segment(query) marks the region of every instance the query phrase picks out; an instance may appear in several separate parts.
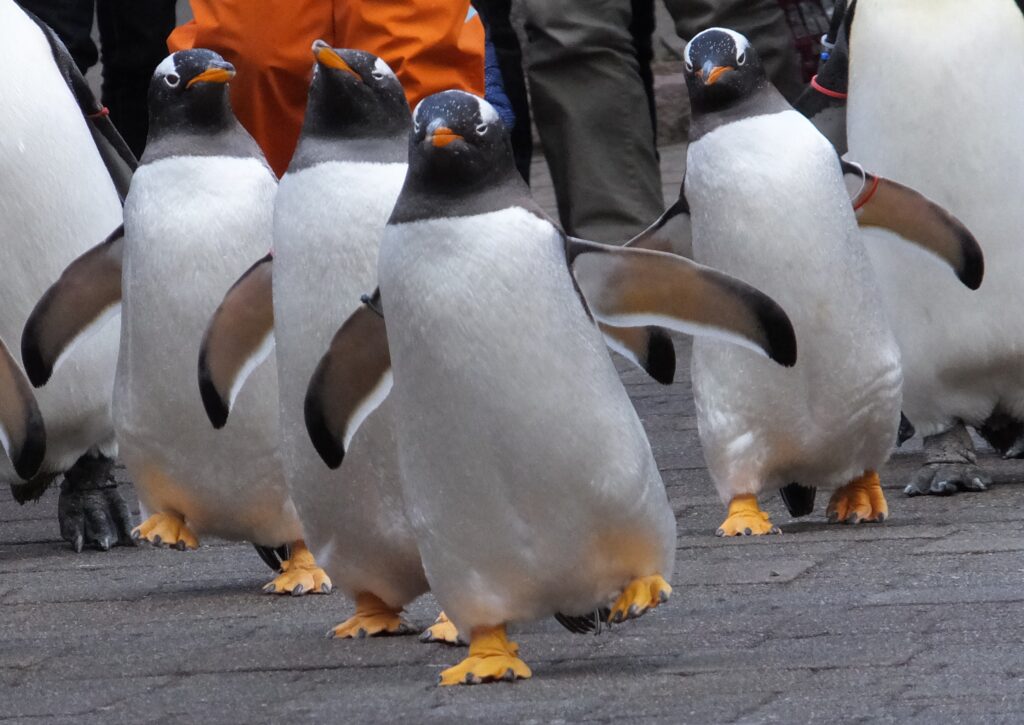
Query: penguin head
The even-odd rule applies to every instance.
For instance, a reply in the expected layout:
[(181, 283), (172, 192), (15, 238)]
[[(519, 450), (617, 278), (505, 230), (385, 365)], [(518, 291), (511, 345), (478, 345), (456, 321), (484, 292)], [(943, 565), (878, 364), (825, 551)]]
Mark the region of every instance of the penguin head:
[(730, 29), (710, 28), (693, 37), (684, 50), (684, 70), (692, 107), (697, 111), (715, 111), (723, 109), (744, 98), (768, 83), (765, 72), (755, 49), (744, 36)]
[(428, 178), (441, 185), (480, 185), (490, 179), (500, 179), (515, 171), (509, 135), (496, 110), (485, 100), (475, 95), (459, 90), (448, 90), (427, 97), (418, 104), (414, 112), (409, 155), (410, 173)]
[(368, 52), (348, 49), (334, 49), (322, 40), (313, 42), (312, 51), (316, 61), (309, 95), (304, 132), (322, 136), (361, 137), (386, 137), (407, 133), (410, 123), (410, 112), (402, 86), (394, 72), (383, 60)]
[(235, 68), (215, 52), (205, 49), (193, 49), (173, 53), (158, 65), (151, 80), (148, 94), (151, 134), (159, 134), (173, 128), (218, 130), (234, 122), (226, 85), (235, 75)]

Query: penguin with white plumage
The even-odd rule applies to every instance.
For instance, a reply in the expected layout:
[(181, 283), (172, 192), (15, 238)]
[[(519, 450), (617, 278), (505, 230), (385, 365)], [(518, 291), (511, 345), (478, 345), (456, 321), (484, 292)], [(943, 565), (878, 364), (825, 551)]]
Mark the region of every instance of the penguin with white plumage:
[[(116, 230), (122, 222), (121, 195), (125, 192), (136, 161), (99, 105), (65, 47), (50, 28), (10, 0), (0, 0), (0, 97), (8, 99), (0, 139), (0, 279), (0, 335), (11, 345), (17, 345), (33, 305), (68, 264)], [(87, 546), (105, 551), (114, 545), (131, 545), (132, 516), (112, 474), (117, 450), (111, 416), (111, 396), (118, 349), (117, 320), (109, 320), (98, 334), (69, 350), (49, 386), (34, 395), (47, 428), (46, 456), (30, 465), (17, 459), (0, 461), (0, 481), (10, 484), (19, 503), (38, 498), (57, 477), (64, 474), (57, 503), (61, 535), (77, 552)], [(43, 381), (36, 376), (34, 349), (22, 346), (21, 356), (33, 385)]]
[(742, 349), (703, 337), (695, 340), (691, 363), (699, 432), (710, 474), (729, 512), (717, 535), (755, 535), (779, 532), (758, 503), (759, 494), (779, 490), (794, 516), (812, 512), (816, 488), (834, 489), (826, 510), (830, 522), (883, 522), (889, 511), (877, 473), (894, 446), (900, 421), (901, 381), (900, 356), (859, 231), (858, 225), (900, 228), (915, 244), (918, 257), (945, 260), (956, 274), (933, 263), (952, 283), (975, 289), (982, 283), (983, 259), (977, 242), (961, 222), (916, 192), (840, 160), (831, 144), (770, 85), (755, 50), (741, 34), (716, 27), (696, 35), (685, 48), (685, 72), (693, 112), (685, 178), (679, 199), (663, 217), (629, 245), (656, 249), (692, 245), (694, 260), (720, 269), (762, 289), (783, 305), (792, 319), (801, 349), (800, 359), (792, 369), (780, 369)]
[[(408, 633), (413, 630), (400, 614), (404, 607), (428, 588), (414, 536), (403, 511), (394, 427), (395, 403), (387, 401), (369, 417), (349, 445), (349, 452), (338, 471), (325, 467), (305, 430), (304, 403), (308, 382), (339, 324), (359, 306), (361, 294), (376, 287), (377, 254), (383, 230), (405, 179), (410, 111), (400, 82), (384, 61), (364, 51), (332, 48), (318, 39), (311, 48), (315, 61), (303, 127), (293, 159), (279, 186), (274, 209), (274, 251), (236, 282), (212, 319), (199, 355), (200, 389), (211, 422), (219, 429), (226, 424), (236, 393), (273, 343), (279, 379), (282, 463), (310, 550), (336, 586), (357, 605), (353, 616), (330, 631), (332, 637), (346, 638)], [(426, 639), (454, 642), (458, 634), (442, 620), (425, 632)]]
[(397, 432), (404, 503), (433, 593), (470, 645), (468, 658), (440, 674), (443, 686), (529, 677), (531, 673), (505, 632), (507, 624), (559, 614), (563, 622), (600, 618), (616, 622), (642, 615), (668, 599), (675, 554), (675, 520), (645, 433), (606, 349), (599, 323), (641, 331), (631, 337), (635, 359), (648, 361), (649, 325), (722, 335), (790, 365), (796, 358), (795, 340), (784, 312), (771, 300), (746, 284), (673, 255), (601, 245), (569, 238), (536, 206), (515, 168), (507, 133), (492, 106), (471, 94), (449, 91), (428, 97), (417, 106), (409, 147), (409, 173), (380, 245), (379, 291), (340, 328), (311, 382), (306, 406), (310, 433), (325, 459), (344, 454), (344, 445), (369, 411), (390, 392), (398, 407)]
[(124, 233), (72, 264), (36, 310), (33, 328), (45, 355), (40, 362), (50, 367), (73, 338), (86, 335), (110, 304), (121, 303), (121, 347), (114, 390), (114, 419), (121, 455), (150, 517), (132, 532), (140, 540), (181, 549), (197, 548), (199, 533), (252, 542), (272, 561), (272, 550), (290, 547), (281, 572), (264, 590), (295, 594), (330, 591), (330, 581), (302, 542), (302, 532), (278, 459), (276, 370), (271, 362), (255, 372), (249, 386), (241, 392), (229, 425), (219, 433), (210, 429), (200, 397), (195, 392), (195, 365), (204, 329), (228, 285), (272, 243), (273, 205), (277, 183), (258, 146), (233, 115), (227, 89), (235, 69), (213, 51), (198, 49), (173, 53), (156, 68), (149, 88), (150, 130), (145, 153), (126, 197)]
[(951, 0), (858, 0), (851, 28), (847, 131), (850, 154), (893, 179), (918, 188), (951, 210), (971, 228), (985, 249), (988, 276), (977, 294), (968, 293), (939, 270), (919, 266), (910, 251), (892, 241), (892, 234), (872, 230), (866, 242), (903, 358), (905, 414), (924, 438), (925, 461), (904, 490), (910, 495), (983, 491), (992, 483), (992, 475), (980, 465), (967, 427), (973, 427), (1006, 458), (1024, 458), (1024, 320), (1018, 311), (1024, 304), (1024, 246), (1021, 233), (1024, 228), (1024, 146), (1019, 141), (1024, 119), (1024, 13), (1012, 0), (980, 0), (968, 4)]

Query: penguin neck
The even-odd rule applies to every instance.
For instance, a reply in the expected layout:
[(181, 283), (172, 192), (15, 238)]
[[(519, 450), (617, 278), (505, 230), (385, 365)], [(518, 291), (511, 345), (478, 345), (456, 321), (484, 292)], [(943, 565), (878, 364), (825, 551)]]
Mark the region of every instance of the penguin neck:
[(782, 95), (765, 79), (765, 82), (743, 98), (721, 109), (709, 110), (693, 109), (689, 132), (689, 142), (693, 143), (723, 125), (746, 118), (783, 112), (792, 108)]
[(146, 147), (139, 165), (177, 156), (189, 156), (247, 158), (254, 158), (267, 165), (264, 155), (258, 144), (230, 112), (222, 123), (193, 125), (185, 123), (177, 125), (169, 124), (159, 125), (155, 128), (151, 125)]
[(289, 173), (328, 162), (401, 163), (407, 162), (407, 128), (388, 136), (347, 135), (332, 133), (323, 134), (316, 130), (310, 130), (305, 125), (288, 168)]
[(393, 224), (431, 219), (470, 216), (492, 212), (515, 206), (522, 207), (542, 218), (548, 218), (532, 197), (528, 188), (509, 158), (507, 163), (496, 162), (487, 173), (467, 179), (465, 174), (447, 174), (440, 170), (426, 165), (421, 157), (414, 153), (410, 159), (410, 169), (389, 222)]

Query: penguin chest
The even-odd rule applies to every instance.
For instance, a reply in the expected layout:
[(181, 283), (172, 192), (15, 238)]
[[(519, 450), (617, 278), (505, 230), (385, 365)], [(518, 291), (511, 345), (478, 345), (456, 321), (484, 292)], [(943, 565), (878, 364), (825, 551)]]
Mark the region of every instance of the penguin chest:
[(694, 383), (702, 435), (713, 470), (733, 466), (737, 458), (756, 460), (766, 469), (808, 466), (847, 470), (853, 463), (847, 457), (877, 459), (888, 450), (898, 419), (901, 380), (898, 350), (879, 302), (877, 286), (859, 236), (837, 160), (830, 146), (801, 116), (792, 111), (730, 123), (706, 135), (690, 147), (686, 191), (692, 209), (695, 258), (740, 278), (772, 296), (786, 311), (794, 325), (799, 352), (796, 366), (786, 370), (743, 349), (702, 338), (694, 343)]

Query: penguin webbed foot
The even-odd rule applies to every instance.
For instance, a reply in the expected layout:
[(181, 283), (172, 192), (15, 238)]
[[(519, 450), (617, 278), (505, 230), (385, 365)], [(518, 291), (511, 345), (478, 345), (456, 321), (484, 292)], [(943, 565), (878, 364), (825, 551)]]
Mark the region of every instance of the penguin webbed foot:
[(639, 617), (663, 603), (667, 602), (673, 589), (661, 575), (651, 575), (637, 578), (630, 582), (617, 599), (610, 609), (607, 619), (608, 623), (618, 623)]
[(344, 638), (361, 639), (377, 636), (406, 635), (415, 632), (415, 628), (401, 617), (401, 609), (392, 608), (378, 597), (368, 592), (361, 592), (356, 597), (356, 610), (354, 615), (328, 632), (328, 638)]
[(881, 488), (878, 473), (869, 471), (860, 477), (836, 490), (831, 497), (826, 510), (828, 523), (858, 524), (863, 523), (880, 523), (888, 519), (888, 506)]
[(908, 496), (929, 495), (953, 495), (960, 491), (979, 492), (986, 491), (993, 481), (991, 475), (978, 465), (973, 442), (964, 424), (958, 421), (951, 429), (942, 433), (926, 437), (924, 441), (925, 462), (915, 473), (903, 492)]
[(444, 686), (478, 684), (501, 681), (511, 682), (517, 679), (527, 679), (532, 676), (532, 672), (525, 662), (518, 657), (518, 645), (508, 640), (504, 625), (494, 627), (478, 627), (471, 632), (469, 655), (458, 664), (441, 672), (439, 684)]
[(422, 632), (419, 638), (422, 643), (435, 643), (456, 646), (465, 646), (467, 643), (461, 635), (456, 626), (448, 618), (444, 611), (441, 611), (433, 624)]
[(323, 569), (317, 565), (313, 556), (303, 542), (299, 541), (291, 545), (289, 558), (281, 563), (281, 573), (262, 588), (265, 593), (278, 594), (289, 594), (293, 596), (300, 596), (307, 593), (318, 594), (327, 594), (331, 593), (333, 586), (330, 578)]
[(61, 484), (58, 502), (58, 519), (62, 538), (71, 544), (72, 548), (79, 553), (87, 547), (107, 552), (112, 546), (135, 546), (132, 534), (133, 517), (120, 486), (113, 475), (114, 459), (87, 455), (81, 458), (67, 471)]
[(932, 495), (952, 495), (961, 491), (976, 492), (985, 492), (992, 483), (992, 477), (982, 468), (975, 463), (959, 462), (926, 463), (918, 469), (904, 491), (907, 496)]
[(769, 514), (760, 509), (756, 496), (752, 494), (736, 495), (730, 502), (727, 517), (716, 531), (716, 536), (741, 536), (781, 534), (781, 530), (771, 522)]
[(181, 551), (198, 549), (199, 543), (198, 538), (189, 528), (182, 517), (177, 514), (169, 512), (159, 512), (152, 515), (145, 521), (131, 531), (132, 538), (136, 541), (145, 541), (154, 546), (174, 548)]

